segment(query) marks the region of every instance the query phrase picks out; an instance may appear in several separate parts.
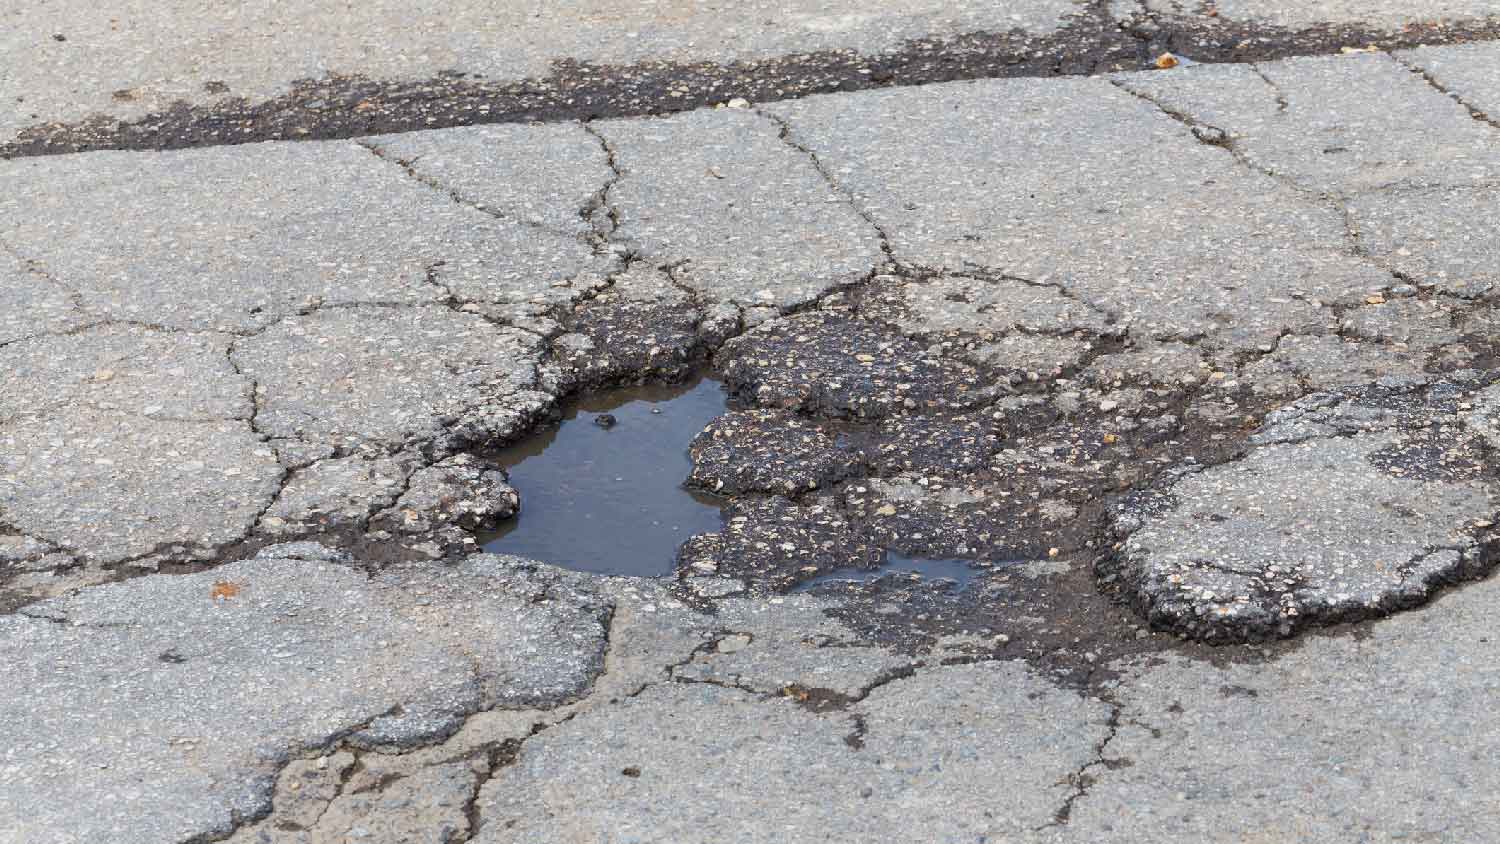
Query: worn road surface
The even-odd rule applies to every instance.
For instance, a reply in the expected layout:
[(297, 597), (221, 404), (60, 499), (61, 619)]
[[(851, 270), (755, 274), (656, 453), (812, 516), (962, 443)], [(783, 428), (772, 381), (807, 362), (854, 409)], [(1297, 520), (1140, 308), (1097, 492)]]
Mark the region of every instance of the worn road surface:
[[(1500, 840), (1500, 636), (1493, 628), (1500, 512), (1500, 7), (1494, 0), (916, 3), (546, 3), (326, 4), (129, 3), (113, 10), (70, 1), (0, 7), (0, 842), (1431, 842)], [(679, 443), (693, 464), (680, 481), (723, 507), (721, 528), (683, 541), (667, 578), (604, 576), (481, 551), (484, 538), (543, 499), (496, 460), (502, 446), (536, 442), (577, 398), (708, 374), (727, 390), (725, 412)], [(642, 478), (578, 477), (645, 501), (665, 493)], [(962, 581), (885, 572), (896, 561), (928, 561)]]

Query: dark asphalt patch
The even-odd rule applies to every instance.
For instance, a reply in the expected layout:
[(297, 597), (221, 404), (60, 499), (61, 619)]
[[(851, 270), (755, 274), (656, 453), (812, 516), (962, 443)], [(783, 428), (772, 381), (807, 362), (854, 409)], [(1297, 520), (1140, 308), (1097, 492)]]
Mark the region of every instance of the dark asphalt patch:
[(348, 75), (295, 82), (287, 95), (259, 102), (231, 96), (209, 105), (180, 104), (128, 122), (102, 115), (72, 124), (47, 123), (45, 115), (32, 115), (39, 122), (0, 147), (0, 158), (110, 149), (161, 150), (276, 140), (334, 139), (476, 124), (577, 120), (673, 113), (743, 98), (757, 104), (823, 93), (988, 78), (1071, 76), (1155, 67), (1155, 57), (1167, 51), (1197, 62), (1244, 62), (1333, 53), (1347, 47), (1394, 49), (1500, 38), (1500, 21), (1415, 24), (1393, 33), (1357, 26), (1324, 26), (1300, 30), (1211, 19), (1139, 18), (1122, 26), (1113, 20), (1101, 1), (1059, 32), (1040, 38), (1021, 32), (974, 32), (955, 36), (912, 40), (892, 52), (866, 56), (852, 51), (824, 51), (747, 62), (717, 63), (648, 62), (621, 66), (559, 60), (547, 77), (515, 81), (497, 81), (453, 71), (425, 80), (380, 80)]

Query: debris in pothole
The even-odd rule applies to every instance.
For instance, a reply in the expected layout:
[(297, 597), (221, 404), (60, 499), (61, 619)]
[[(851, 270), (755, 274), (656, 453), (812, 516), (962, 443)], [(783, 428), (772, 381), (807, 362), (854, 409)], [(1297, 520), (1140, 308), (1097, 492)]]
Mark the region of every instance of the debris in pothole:
[(887, 331), (873, 323), (833, 312), (812, 312), (769, 322), (725, 344), (714, 358), (716, 365), (733, 391), (763, 407), (780, 408), (839, 418), (876, 419), (897, 413), (961, 409), (979, 405), (994, 395), (974, 368), (931, 355), (915, 341)]
[(713, 420), (692, 442), (689, 449), (694, 464), (688, 483), (718, 494), (773, 493), (790, 496), (825, 487), (858, 471), (862, 458), (847, 442), (848, 438), (838, 432), (783, 411), (752, 409), (732, 412)]
[(780, 497), (740, 499), (727, 509), (724, 527), (719, 532), (696, 535), (682, 546), (678, 564), (683, 576), (725, 576), (741, 579), (760, 592), (780, 591), (821, 574), (840, 569), (871, 568), (879, 564), (883, 551), (858, 539), (834, 498), (821, 496), (799, 504)]

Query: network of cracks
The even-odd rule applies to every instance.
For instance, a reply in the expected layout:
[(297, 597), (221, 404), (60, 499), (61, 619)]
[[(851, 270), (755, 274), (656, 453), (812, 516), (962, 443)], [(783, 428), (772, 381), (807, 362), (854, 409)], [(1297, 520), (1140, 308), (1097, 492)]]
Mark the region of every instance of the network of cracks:
[(1227, 659), (1224, 643), (1267, 643), (1314, 626), (1355, 622), (1424, 603), (1445, 586), (1489, 572), (1493, 418), (1500, 396), (1483, 333), (1468, 334), (1427, 371), (1358, 382), (1358, 366), (1344, 373), (1351, 385), (1320, 389), (1299, 366), (1347, 343), (1343, 336), (1285, 334), (1253, 351), (1216, 351), (1193, 338), (1145, 341), (1080, 307), (1064, 330), (986, 334), (901, 331), (917, 315), (941, 325), (943, 308), (984, 312), (989, 297), (1033, 290), (1056, 299), (1059, 291), (1011, 279), (888, 271), (824, 297), (807, 309), (713, 326), (695, 303), (628, 301), (636, 266), (574, 311), (549, 341), (546, 362), (561, 396), (506, 441), (478, 440), (410, 475), (398, 504), (353, 520), (325, 512), (289, 526), (262, 515), (257, 533), (208, 559), (158, 560), (153, 570), (191, 571), (251, 555), (261, 546), (305, 537), (344, 547), (369, 566), (411, 559), (459, 559), (480, 550), (522, 556), (592, 573), (667, 578), (680, 600), (710, 613), (720, 599), (809, 592), (829, 600), (828, 612), (867, 641), (915, 653), (958, 637), (988, 656), (1022, 657), (1066, 680), (1093, 682), (1117, 658), (1172, 647)]

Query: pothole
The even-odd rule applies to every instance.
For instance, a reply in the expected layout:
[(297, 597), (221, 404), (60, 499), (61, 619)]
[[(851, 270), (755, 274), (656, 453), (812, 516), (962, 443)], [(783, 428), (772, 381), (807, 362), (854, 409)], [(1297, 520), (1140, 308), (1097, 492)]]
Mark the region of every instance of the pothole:
[(718, 380), (700, 374), (685, 383), (624, 388), (587, 395), (571, 403), (559, 424), (491, 456), (508, 471), (511, 485), (519, 491), (522, 505), (516, 517), (479, 536), (485, 551), (528, 557), (568, 568), (599, 574), (659, 577), (673, 574), (678, 547), (691, 535), (719, 531), (721, 499), (683, 486), (692, 469), (687, 445), (710, 421), (728, 411), (728, 396)]

